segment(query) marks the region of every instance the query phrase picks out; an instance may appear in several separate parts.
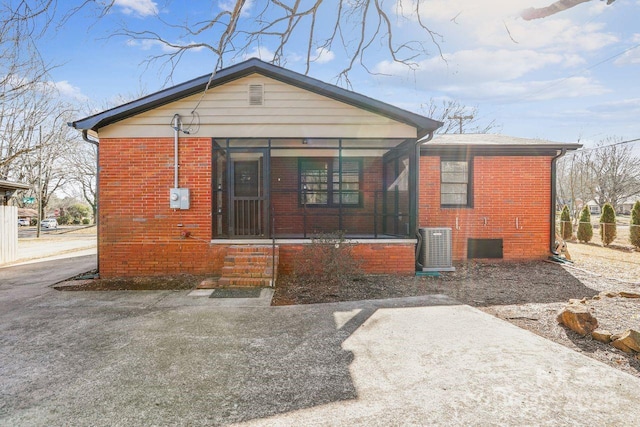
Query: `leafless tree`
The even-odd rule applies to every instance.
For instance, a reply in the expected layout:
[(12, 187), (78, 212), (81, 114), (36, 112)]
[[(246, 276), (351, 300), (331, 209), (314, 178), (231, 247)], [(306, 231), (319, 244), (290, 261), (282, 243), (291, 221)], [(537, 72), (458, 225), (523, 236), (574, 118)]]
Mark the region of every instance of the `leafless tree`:
[(601, 207), (608, 202), (616, 209), (627, 199), (640, 194), (640, 157), (634, 156), (631, 145), (620, 144), (621, 139), (612, 137), (603, 140), (593, 148), (589, 148), (570, 153), (561, 159), (558, 163), (558, 195), (562, 203), (568, 203), (574, 207), (574, 218), (578, 218), (580, 209), (583, 204), (593, 200)]
[(631, 146), (618, 144), (621, 140), (617, 138), (608, 138), (597, 145), (591, 157), (591, 166), (592, 172), (595, 177), (595, 201), (601, 206), (608, 202), (617, 210), (622, 203), (629, 198), (640, 194), (640, 157), (634, 156)]
[(595, 175), (592, 173), (591, 160), (592, 151), (578, 150), (567, 154), (558, 161), (557, 166), (557, 194), (559, 206), (566, 205), (570, 207), (573, 219), (577, 222), (579, 218), (580, 212), (583, 206), (595, 198)]
[[(479, 110), (477, 106), (470, 107), (463, 105), (457, 100), (445, 100), (439, 101), (431, 98), (428, 103), (421, 106), (421, 110), (424, 115), (444, 123), (442, 127), (437, 130), (437, 134), (459, 133), (462, 127), (462, 133), (488, 133), (500, 131), (501, 126), (496, 123), (495, 118), (487, 123), (481, 123), (480, 119)], [(463, 117), (462, 126), (456, 117)]]
[[(162, 15), (155, 5), (144, 13), (156, 22), (142, 26), (124, 26), (112, 36), (123, 36), (133, 42), (162, 46), (164, 53), (149, 57), (147, 65), (157, 61), (168, 68), (167, 81), (170, 81), (174, 69), (187, 52), (204, 49), (210, 51), (216, 59), (214, 70), (222, 68), (224, 63), (262, 50), (263, 59), (284, 66), (293, 55), (293, 46), (303, 40), (306, 46), (303, 55), (306, 74), (313, 64), (320, 64), (335, 52), (340, 52), (349, 60), (337, 73), (336, 80), (350, 88), (349, 72), (357, 65), (371, 72), (370, 52), (375, 52), (376, 62), (382, 52), (388, 60), (403, 64), (411, 69), (417, 68), (419, 59), (429, 55), (441, 54), (440, 45), (442, 38), (435, 28), (428, 27), (425, 21), (429, 14), (428, 3), (412, 0), (396, 1), (374, 0), (268, 0), (264, 1), (240, 0), (228, 0), (217, 4), (223, 9), (212, 17), (193, 16), (188, 14)], [(63, 3), (52, 0), (15, 0), (1, 7), (0, 38), (6, 30), (19, 35), (20, 43), (30, 42), (45, 33), (55, 22), (59, 27), (80, 11), (89, 9), (97, 19), (104, 19), (120, 3), (114, 0), (72, 0)], [(557, 0), (547, 7), (526, 9), (521, 15), (525, 20), (547, 17), (591, 0)], [(398, 25), (411, 25), (418, 29), (409, 39), (398, 29)], [(606, 0), (609, 5), (615, 0)]]
[(86, 143), (80, 140), (71, 152), (68, 158), (69, 174), (69, 178), (72, 182), (71, 188), (73, 193), (85, 201), (91, 208), (93, 214), (94, 222), (97, 217), (97, 153), (98, 149), (95, 145)]

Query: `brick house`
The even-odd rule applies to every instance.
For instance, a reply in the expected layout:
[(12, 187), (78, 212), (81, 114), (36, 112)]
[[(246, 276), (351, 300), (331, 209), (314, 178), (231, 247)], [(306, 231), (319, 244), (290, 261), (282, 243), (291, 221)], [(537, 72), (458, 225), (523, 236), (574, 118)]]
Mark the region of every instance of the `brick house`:
[[(421, 227), (451, 227), (452, 258), (495, 257), (513, 260), (546, 258), (551, 246), (555, 158), (578, 145), (486, 135), (449, 135), (432, 138), (441, 123), (364, 96), (252, 58), (217, 72), (213, 77), (207, 75), (69, 124), (88, 141), (99, 145), (99, 267), (102, 277), (166, 274), (185, 272), (236, 276), (232, 263), (244, 257), (246, 263), (258, 263), (258, 257), (277, 259), (279, 271), (290, 271), (294, 254), (315, 235), (343, 230), (366, 272), (412, 274), (416, 268), (417, 231)], [(238, 278), (227, 280), (226, 284), (249, 284)], [(257, 272), (263, 285), (268, 278)]]

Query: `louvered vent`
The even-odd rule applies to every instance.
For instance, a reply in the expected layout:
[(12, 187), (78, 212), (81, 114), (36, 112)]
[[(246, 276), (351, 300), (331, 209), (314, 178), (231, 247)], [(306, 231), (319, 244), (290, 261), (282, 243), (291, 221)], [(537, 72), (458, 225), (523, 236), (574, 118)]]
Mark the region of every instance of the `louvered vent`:
[(250, 84), (249, 87), (249, 106), (262, 106), (264, 99), (264, 89), (262, 84)]
[(451, 244), (452, 232), (451, 228), (421, 228), (419, 231), (422, 237), (421, 255), (420, 260), (423, 267), (423, 271), (454, 271), (455, 269), (452, 265), (452, 249)]

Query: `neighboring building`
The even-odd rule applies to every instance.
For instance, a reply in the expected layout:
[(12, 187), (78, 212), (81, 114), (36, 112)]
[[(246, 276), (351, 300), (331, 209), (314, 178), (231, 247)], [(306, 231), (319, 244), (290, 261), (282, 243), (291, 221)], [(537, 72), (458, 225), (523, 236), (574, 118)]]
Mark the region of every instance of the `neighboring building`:
[(621, 203), (620, 204), (617, 209), (616, 214), (621, 215), (630, 215), (633, 208), (633, 206), (637, 200), (640, 200), (640, 196), (635, 196), (637, 197), (631, 197), (625, 200)]
[[(72, 123), (90, 142), (99, 139), (99, 266), (102, 277), (179, 273), (226, 273), (242, 253), (269, 252), (275, 245), (281, 271), (291, 270), (294, 255), (314, 235), (342, 230), (355, 245), (354, 252), (368, 272), (409, 274), (415, 271), (416, 233), (419, 227), (451, 227), (454, 259), (497, 254), (495, 245), (500, 245), (500, 256), (507, 260), (544, 259), (551, 248), (554, 158), (567, 150), (579, 148), (579, 144), (563, 144), (490, 135), (445, 135), (429, 140), (442, 123), (255, 59), (216, 72), (204, 96), (210, 74)], [(225, 284), (248, 284), (236, 279)]]
[(601, 206), (594, 200), (590, 200), (587, 204), (588, 208), (589, 206), (590, 214), (593, 215), (600, 215), (602, 211), (601, 210)]
[(9, 206), (9, 201), (13, 195), (17, 190), (25, 190), (30, 188), (30, 185), (0, 180), (0, 264), (8, 263), (14, 261), (17, 257), (18, 235), (18, 208), (15, 206)]

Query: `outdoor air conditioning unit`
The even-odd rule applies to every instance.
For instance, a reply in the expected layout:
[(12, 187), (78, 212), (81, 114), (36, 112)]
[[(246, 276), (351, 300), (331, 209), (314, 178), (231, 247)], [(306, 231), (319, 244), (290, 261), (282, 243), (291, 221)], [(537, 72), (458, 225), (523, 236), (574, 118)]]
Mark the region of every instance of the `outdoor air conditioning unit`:
[(419, 232), (422, 238), (422, 243), (419, 260), (422, 267), (422, 271), (456, 271), (452, 264), (452, 232), (451, 228), (420, 228)]

